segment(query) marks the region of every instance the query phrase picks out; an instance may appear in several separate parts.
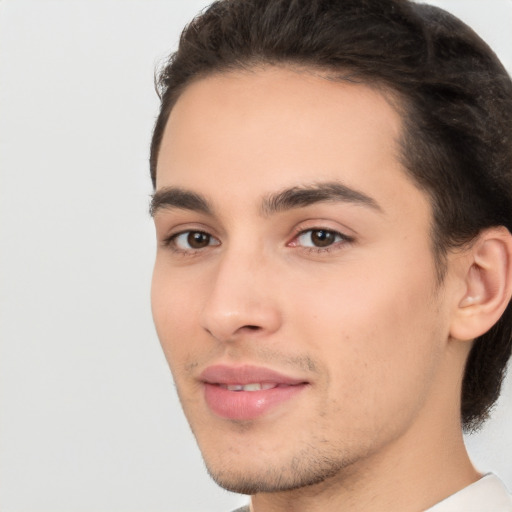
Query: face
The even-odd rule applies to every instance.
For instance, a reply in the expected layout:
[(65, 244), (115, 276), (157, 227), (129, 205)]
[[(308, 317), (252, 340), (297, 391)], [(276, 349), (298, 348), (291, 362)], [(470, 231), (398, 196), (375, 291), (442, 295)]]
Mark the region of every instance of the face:
[(400, 117), (382, 94), (364, 85), (329, 81), (313, 74), (278, 67), (213, 76), (197, 81), (185, 90), (171, 113), (159, 154), (154, 212), (158, 246), (152, 290), (152, 308), (158, 334), (175, 380), (180, 400), (212, 476), (227, 489), (248, 493), (291, 489), (336, 478), (383, 453), (425, 427), (440, 377), (449, 325), (444, 289), (438, 287), (430, 242), (431, 210), (426, 196), (415, 187), (399, 164), (397, 141), (401, 127)]

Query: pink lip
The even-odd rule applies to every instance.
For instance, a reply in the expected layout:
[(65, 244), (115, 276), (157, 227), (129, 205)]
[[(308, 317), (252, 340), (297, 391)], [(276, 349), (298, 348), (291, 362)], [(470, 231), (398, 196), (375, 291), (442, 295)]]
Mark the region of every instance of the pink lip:
[[(203, 382), (206, 403), (212, 412), (221, 417), (233, 420), (252, 420), (261, 416), (271, 409), (287, 401), (307, 387), (308, 383), (304, 380), (287, 376), (266, 368), (246, 365), (237, 367), (222, 365), (217, 365), (206, 368), (198, 378)], [(254, 383), (274, 384), (273, 388), (254, 391), (234, 391), (226, 389), (226, 385), (245, 385)]]

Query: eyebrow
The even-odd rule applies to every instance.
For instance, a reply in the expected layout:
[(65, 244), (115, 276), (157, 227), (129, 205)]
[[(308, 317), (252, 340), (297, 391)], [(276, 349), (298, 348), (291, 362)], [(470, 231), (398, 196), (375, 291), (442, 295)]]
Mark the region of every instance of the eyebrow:
[(344, 202), (356, 204), (369, 207), (377, 211), (382, 212), (381, 208), (375, 199), (363, 193), (338, 182), (325, 182), (310, 185), (293, 187), (271, 195), (265, 198), (262, 203), (262, 213), (265, 215), (270, 215), (274, 213), (307, 206), (317, 203), (324, 202)]
[[(323, 202), (343, 202), (357, 204), (369, 207), (382, 213), (381, 207), (372, 197), (338, 182), (325, 182), (315, 184), (292, 187), (267, 196), (262, 200), (261, 207), (262, 214), (267, 216), (275, 213), (303, 207)], [(181, 209), (194, 211), (213, 216), (213, 209), (205, 197), (197, 193), (178, 187), (164, 187), (153, 194), (149, 210), (152, 217), (161, 209)]]
[(211, 216), (213, 211), (207, 199), (201, 195), (191, 191), (177, 187), (164, 187), (153, 194), (150, 205), (149, 211), (151, 216), (154, 217), (157, 212), (163, 209), (178, 209), (189, 210), (203, 213)]

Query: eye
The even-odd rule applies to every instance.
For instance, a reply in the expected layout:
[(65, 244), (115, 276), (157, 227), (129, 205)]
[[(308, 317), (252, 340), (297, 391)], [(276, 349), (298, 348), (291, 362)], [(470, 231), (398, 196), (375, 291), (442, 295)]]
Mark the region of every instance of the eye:
[(209, 246), (215, 246), (220, 245), (219, 241), (208, 233), (200, 231), (194, 231), (190, 230), (175, 234), (170, 237), (167, 243), (174, 246), (179, 251), (187, 251), (204, 249)]
[(342, 241), (348, 240), (348, 238), (340, 233), (332, 230), (320, 229), (311, 229), (300, 232), (296, 239), (295, 245), (299, 245), (303, 247), (320, 248), (325, 248)]

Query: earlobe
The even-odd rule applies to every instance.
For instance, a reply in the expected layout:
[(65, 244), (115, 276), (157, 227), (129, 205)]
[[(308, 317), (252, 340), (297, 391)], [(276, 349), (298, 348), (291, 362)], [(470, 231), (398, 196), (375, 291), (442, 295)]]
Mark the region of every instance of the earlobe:
[(472, 340), (488, 331), (499, 319), (509, 303), (512, 293), (512, 236), (506, 228), (502, 227), (488, 228), (482, 232), (468, 250), (464, 275), (464, 295), (458, 301), (455, 314), (452, 320), (450, 333), (453, 338), (460, 340)]

